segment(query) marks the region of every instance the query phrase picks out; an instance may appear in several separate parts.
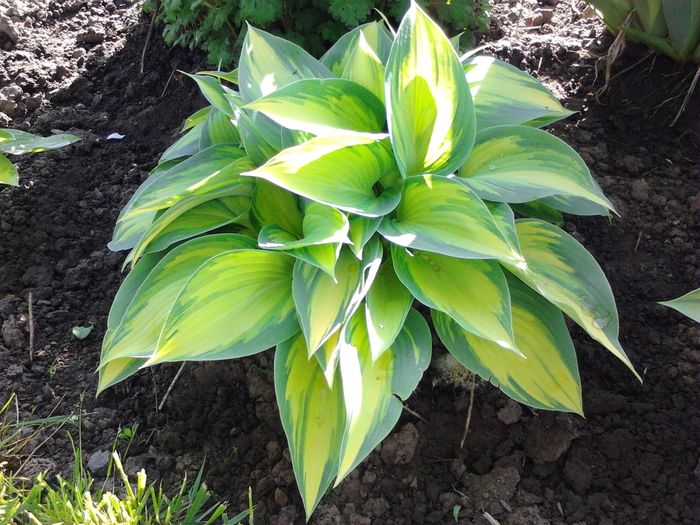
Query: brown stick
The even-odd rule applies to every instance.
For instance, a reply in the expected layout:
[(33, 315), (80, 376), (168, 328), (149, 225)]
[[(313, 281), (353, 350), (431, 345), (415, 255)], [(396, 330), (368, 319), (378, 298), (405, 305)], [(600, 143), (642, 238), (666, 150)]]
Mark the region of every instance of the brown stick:
[(464, 444), (469, 430), (472, 414), (474, 397), (475, 393), (476, 379), (476, 375), (472, 373), (470, 392), (470, 397), (468, 410), (463, 433), (462, 438), (460, 444), (460, 448), (464, 449)]
[(681, 115), (684, 111), (690, 98), (693, 93), (700, 78), (700, 64), (694, 76), (688, 91), (678, 112), (669, 127), (673, 127), (677, 122)]
[(633, 252), (637, 252), (638, 248), (639, 248), (642, 237), (643, 232), (644, 231), (640, 230), (634, 248)]
[(418, 413), (411, 409), (411, 408), (404, 404), (403, 407), (406, 411), (419, 419), (427, 424), (429, 423), (425, 418)]
[(183, 370), (185, 366), (186, 362), (183, 362), (172, 381), (167, 390), (158, 407), (158, 411), (162, 410), (169, 395), (173, 389)]
[(28, 312), (29, 334), (29, 356), (30, 362), (33, 362), (34, 348), (34, 340), (35, 334), (34, 330), (33, 309), (33, 299), (32, 294), (33, 293), (29, 292), (28, 297)]
[(158, 12), (160, 8), (160, 0), (157, 0), (156, 4), (153, 11), (150, 22), (148, 31), (142, 52), (141, 56), (140, 65), (140, 74), (143, 74), (144, 72), (145, 59), (148, 48)]

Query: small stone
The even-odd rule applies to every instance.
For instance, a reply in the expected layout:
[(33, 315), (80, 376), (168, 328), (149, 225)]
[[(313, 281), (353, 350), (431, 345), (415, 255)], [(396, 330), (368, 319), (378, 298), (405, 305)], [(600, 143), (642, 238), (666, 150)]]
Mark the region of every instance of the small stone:
[(22, 332), (19, 328), (16, 319), (11, 315), (2, 325), (2, 337), (3, 343), (7, 348), (16, 350), (21, 349), (24, 345), (24, 336)]
[(91, 28), (87, 31), (78, 35), (76, 39), (79, 42), (91, 44), (101, 44), (105, 39), (105, 35), (104, 31)]
[(14, 45), (19, 39), (19, 35), (15, 24), (12, 19), (7, 16), (0, 14), (0, 34), (5, 35)]
[(95, 476), (100, 477), (106, 475), (108, 465), (111, 457), (109, 451), (99, 450), (91, 455), (88, 460), (87, 465), (88, 470)]
[(521, 419), (522, 415), (522, 408), (519, 403), (511, 399), (507, 399), (506, 405), (497, 412), (497, 416), (500, 421), (507, 425), (511, 425), (517, 423)]
[(281, 488), (276, 488), (274, 494), (274, 499), (277, 506), (281, 508), (286, 506), (289, 500), (288, 496)]

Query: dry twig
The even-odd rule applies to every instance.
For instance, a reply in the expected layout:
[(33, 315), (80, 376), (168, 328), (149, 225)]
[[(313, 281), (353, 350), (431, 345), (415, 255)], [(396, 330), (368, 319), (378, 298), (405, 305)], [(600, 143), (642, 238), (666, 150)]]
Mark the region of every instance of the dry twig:
[(169, 395), (173, 389), (183, 370), (185, 366), (186, 362), (183, 362), (180, 367), (168, 388), (159, 405), (157, 410), (161, 411), (162, 410)]
[(462, 438), (460, 444), (460, 448), (464, 448), (464, 444), (469, 430), (472, 414), (476, 383), (476, 375), (472, 373), (470, 392), (470, 397), (468, 410), (463, 433)]
[(33, 362), (35, 333), (34, 329), (33, 308), (33, 299), (32, 294), (33, 293), (29, 292), (28, 297), (28, 313), (29, 335), (29, 356), (30, 362)]

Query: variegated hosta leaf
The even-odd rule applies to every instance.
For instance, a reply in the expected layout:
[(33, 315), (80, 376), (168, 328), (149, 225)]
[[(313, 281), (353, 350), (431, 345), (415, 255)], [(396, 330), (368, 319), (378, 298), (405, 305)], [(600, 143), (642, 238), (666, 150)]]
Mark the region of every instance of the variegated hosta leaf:
[(483, 199), (500, 202), (521, 203), (559, 194), (579, 197), (613, 210), (613, 207), (591, 175), (584, 161), (573, 149), (560, 139), (544, 131), (526, 126), (495, 126), (479, 132), (473, 149), (465, 164), (461, 168), (458, 176)]
[(537, 201), (544, 205), (565, 213), (584, 216), (610, 216), (610, 212), (609, 208), (595, 203), (587, 199), (568, 195), (557, 195), (546, 197)]
[(233, 124), (230, 117), (217, 110), (211, 110), (205, 121), (199, 140), (199, 151), (217, 144), (223, 144), (228, 143), (236, 145), (240, 145), (241, 142), (239, 132)]
[(385, 93), (388, 120), (392, 144), (398, 164), (404, 177), (426, 173), (449, 174), (457, 170), (468, 156), (474, 140), (475, 128), (475, 118), (471, 97), (461, 64), (449, 41), (440, 28), (426, 15), (416, 3), (412, 2), (411, 7), (403, 19), (391, 49), (386, 68)]
[(564, 225), (564, 220), (560, 211), (547, 205), (541, 200), (538, 200), (525, 203), (511, 205), (512, 209), (525, 217), (538, 219), (546, 221), (561, 227)]
[(349, 219), (349, 230), (348, 234), (352, 244), (350, 246), (352, 250), (358, 258), (362, 258), (363, 248), (377, 230), (381, 222), (381, 217), (374, 218), (352, 215)]
[[(19, 155), (29, 153), (35, 153), (64, 147), (80, 140), (80, 138), (76, 136), (68, 134), (57, 134), (44, 137), (39, 136), (23, 131), (12, 129), (0, 129), (3, 133), (6, 139), (0, 141), (0, 153)], [(8, 140), (7, 135), (11, 135), (12, 138)]]
[(277, 346), (274, 361), (274, 375), (276, 396), (282, 423), (287, 439), (293, 468), (308, 520), (322, 496), (330, 486), (338, 470), (343, 433), (346, 425), (343, 392), (336, 382), (333, 389), (328, 386), (322, 370), (314, 358), (309, 358), (303, 335), (299, 335)]
[(526, 266), (515, 267), (506, 263), (508, 269), (558, 307), (618, 358), (639, 378), (632, 364), (619, 343), (619, 321), (614, 299), (610, 286), (602, 270), (591, 254), (577, 241), (567, 233), (553, 225), (537, 219), (525, 219), (516, 221), (516, 229)]
[(364, 32), (360, 32), (358, 36), (357, 45), (347, 59), (341, 77), (356, 83), (362, 86), (371, 92), (383, 103), (385, 98), (384, 88), (385, 68), (381, 60), (367, 40)]
[(464, 65), (464, 69), (473, 100), (476, 116), (477, 129), (480, 131), (493, 126), (502, 125), (525, 125), (541, 127), (570, 116), (574, 113), (565, 109), (553, 94), (536, 79), (525, 72), (499, 59), (483, 56), (470, 57)]
[(317, 267), (334, 277), (334, 269), (340, 250), (341, 244), (350, 242), (348, 238), (349, 225), (347, 217), (341, 212), (334, 208), (312, 201), (305, 206), (303, 221), (303, 235), (299, 237), (276, 224), (268, 224), (261, 229), (258, 239), (259, 246), (264, 249), (275, 250), (284, 250)]
[[(170, 311), (184, 286), (198, 268), (207, 260), (217, 255), (228, 251), (255, 247), (255, 241), (244, 236), (233, 234), (220, 234), (201, 237), (187, 242), (170, 251), (148, 274), (125, 309), (121, 300), (115, 315), (109, 314), (113, 324), (108, 327), (112, 334), (105, 338), (100, 365), (99, 392), (125, 378), (136, 370), (126, 358), (139, 358), (141, 362), (139, 366), (156, 351), (160, 335)], [(142, 274), (138, 264), (133, 272), (137, 272), (132, 279), (127, 278), (123, 284), (125, 288), (124, 297), (129, 297)], [(121, 359), (117, 366), (110, 366), (110, 362)], [(119, 325), (114, 325), (120, 317)]]
[(8, 158), (1, 154), (0, 155), (0, 183), (6, 184), (14, 186), (18, 186), (19, 184), (18, 172), (12, 163)]
[(513, 211), (509, 205), (505, 203), (488, 201), (484, 201), (496, 224), (511, 248), (515, 253), (520, 253), (519, 244), (515, 228), (515, 217)]
[(200, 151), (200, 142), (205, 125), (205, 122), (200, 122), (190, 129), (172, 145), (166, 149), (159, 159), (159, 163), (164, 163), (178, 159), (183, 160), (183, 157), (189, 157), (196, 154)]
[(520, 261), (520, 257), (507, 240), (484, 203), (476, 194), (457, 179), (437, 176), (416, 176), (407, 178), (404, 190), (404, 194), (393, 218), (385, 217), (379, 228), (379, 232), (392, 243), (414, 249), (423, 250), (461, 258), (486, 259), (490, 258), (510, 260), (516, 263)]
[(414, 298), (409, 291), (399, 280), (390, 261), (387, 260), (382, 264), (365, 300), (365, 316), (367, 324), (368, 341), (373, 361), (378, 359), (386, 349), (390, 347), (401, 330)]
[(177, 202), (162, 214), (158, 216), (141, 239), (129, 257), (130, 262), (137, 262), (142, 254), (159, 251), (179, 242), (235, 222), (245, 221), (250, 206), (251, 200), (250, 196), (240, 195), (238, 196), (214, 198), (209, 196), (187, 199)]
[[(135, 247), (141, 238), (151, 225), (158, 212), (153, 211), (146, 213), (126, 216), (134, 199), (134, 195), (120, 213), (115, 226), (112, 239), (108, 245), (109, 249), (113, 251), (118, 251)], [(140, 187), (144, 187), (151, 184), (157, 180), (159, 176), (168, 171), (179, 163), (179, 161), (167, 161), (157, 165), (151, 172), (149, 177)]]
[[(378, 140), (374, 136), (343, 135), (338, 136), (314, 138), (301, 145), (284, 150), (257, 169), (243, 174), (266, 180), (306, 198), (353, 213), (372, 217), (384, 215), (396, 207), (400, 199), (400, 188), (397, 179), (395, 184), (387, 188), (379, 195), (375, 195), (374, 186), (380, 179), (398, 173), (388, 139)], [(341, 176), (343, 184), (337, 183)]]
[(213, 77), (204, 75), (184, 73), (196, 82), (202, 94), (212, 106), (230, 118), (232, 117), (234, 113), (231, 105), (225, 96), (224, 91), (219, 80)]
[(700, 323), (700, 288), (699, 288), (673, 300), (659, 302), (663, 305), (674, 309), (693, 320)]
[(512, 323), (510, 297), (505, 277), (496, 261), (460, 259), (434, 253), (418, 251), (410, 251), (397, 246), (392, 246), (392, 259), (396, 274), (400, 280), (420, 302), (431, 308), (444, 312), (460, 324), (463, 328), (480, 337), (496, 343), (501, 347), (520, 354), (514, 341)]
[(200, 361), (228, 359), (250, 355), (267, 349), (291, 337), (298, 329), (292, 296), (292, 271), (294, 259), (285, 254), (268, 251), (242, 249), (220, 254), (211, 258), (199, 267), (186, 284), (174, 303), (163, 328), (156, 352), (152, 355), (147, 364), (187, 360)]
[(297, 261), (294, 268), (293, 295), (298, 315), (310, 355), (314, 353), (353, 314), (366, 294), (376, 275), (382, 256), (381, 244), (376, 240), (365, 247), (362, 260), (358, 260), (349, 249), (342, 250), (335, 269), (335, 279), (319, 269), (302, 261)]
[(249, 26), (243, 45), (238, 70), (238, 78), (241, 97), (245, 103), (249, 103), (295, 81), (307, 78), (330, 78), (334, 76), (326, 67), (300, 47), (284, 39), (272, 35), (262, 30)]
[(363, 310), (359, 309), (351, 321), (349, 328), (345, 332), (346, 339), (340, 350), (339, 366), (346, 409), (346, 426), (343, 439), (341, 456), (335, 486), (339, 484), (391, 431), (400, 417), (403, 407), (401, 400), (406, 400), (415, 389), (430, 362), (432, 345), (432, 338), (427, 324), (421, 315), (414, 310), (410, 311), (403, 327), (391, 346), (375, 360), (370, 352)]
[(181, 132), (185, 132), (191, 129), (197, 125), (205, 121), (210, 111), (216, 108), (212, 106), (206, 106), (196, 111), (188, 117), (183, 125)]
[(488, 380), (513, 399), (535, 408), (572, 412), (582, 414), (581, 388), (575, 351), (562, 315), (557, 308), (512, 276), (508, 281), (511, 298), (515, 342), (525, 357), (520, 356), (466, 330), (444, 313), (433, 310), (433, 322), (438, 335), (445, 346), (456, 359), (471, 371)]
[(385, 64), (389, 54), (393, 39), (382, 22), (371, 22), (362, 25), (352, 30), (341, 37), (336, 42), (321, 58), (321, 63), (325, 65), (335, 76), (340, 77), (347, 67), (349, 61), (351, 61), (354, 54), (360, 46), (360, 35), (363, 35), (365, 41), (374, 54), (378, 57), (381, 63)]
[(254, 166), (249, 159), (244, 156), (245, 152), (237, 147), (225, 145), (217, 145), (206, 149), (176, 165), (170, 169), (153, 175), (136, 191), (121, 213), (118, 221), (128, 220), (133, 216), (170, 207), (177, 201), (190, 196), (195, 196), (230, 189), (232, 195), (234, 186), (239, 187), (243, 194), (250, 194), (251, 186), (245, 179), (237, 176)]
[(297, 236), (303, 236), (303, 219), (298, 196), (263, 179), (257, 179), (253, 197), (251, 211), (251, 221), (256, 228), (260, 229), (268, 224), (275, 224), (287, 231)]
[(377, 133), (385, 131), (385, 108), (381, 101), (370, 91), (358, 84), (345, 79), (307, 79), (294, 82), (250, 103), (245, 107), (260, 112), (286, 128), (308, 132), (317, 135), (337, 135), (346, 131)]

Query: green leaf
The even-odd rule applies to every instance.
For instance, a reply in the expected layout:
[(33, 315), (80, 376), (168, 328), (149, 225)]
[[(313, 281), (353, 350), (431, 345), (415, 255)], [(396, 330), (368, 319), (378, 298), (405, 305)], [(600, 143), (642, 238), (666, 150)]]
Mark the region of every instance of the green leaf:
[(9, 159), (3, 155), (0, 154), (0, 183), (6, 184), (14, 186), (18, 186), (19, 182), (18, 173), (16, 169)]
[(345, 410), (341, 387), (336, 383), (333, 389), (329, 387), (321, 369), (314, 360), (309, 359), (303, 336), (299, 335), (277, 346), (275, 354), (274, 368), (275, 391), (283, 427), (287, 438), (294, 472), (308, 519), (323, 495), (330, 486), (336, 475), (339, 463), (342, 438), (345, 427)]
[(337, 209), (314, 202), (310, 202), (305, 206), (303, 222), (303, 235), (299, 237), (275, 224), (269, 224), (261, 229), (258, 239), (259, 246), (264, 249), (273, 250), (284, 250), (297, 257), (323, 270), (334, 278), (334, 269), (340, 250), (341, 243), (349, 243), (348, 235), (349, 225), (347, 217)]
[[(383, 215), (394, 209), (400, 200), (400, 190), (396, 184), (384, 189), (380, 196), (375, 195), (374, 186), (380, 179), (397, 173), (396, 167), (388, 140), (376, 140), (374, 136), (345, 135), (341, 136), (314, 138), (299, 146), (286, 149), (255, 170), (243, 175), (261, 178), (304, 197), (352, 213), (373, 217)], [(339, 166), (343, 166), (343, 184), (338, 184), (337, 174)]]
[(243, 45), (238, 69), (239, 89), (244, 103), (249, 103), (273, 92), (278, 89), (295, 81), (307, 78), (333, 78), (332, 73), (322, 64), (297, 45), (249, 25)]
[(292, 271), (294, 259), (282, 253), (268, 251), (240, 249), (219, 254), (205, 261), (191, 277), (178, 296), (169, 313), (161, 334), (157, 349), (147, 364), (186, 360), (195, 361), (230, 359), (254, 354), (274, 346), (286, 340), (299, 330), (292, 297)]
[(355, 311), (366, 294), (378, 270), (382, 255), (381, 245), (377, 242), (369, 245), (365, 251), (363, 260), (358, 260), (350, 250), (342, 250), (335, 269), (335, 279), (319, 269), (302, 261), (297, 261), (294, 268), (293, 296), (302, 329), (310, 355), (329, 339)]
[(189, 130), (199, 124), (205, 121), (210, 111), (215, 108), (211, 106), (205, 106), (192, 114), (186, 119), (181, 132), (185, 132)]
[(473, 149), (465, 164), (461, 168), (458, 176), (483, 199), (501, 202), (522, 203), (554, 195), (564, 194), (588, 200), (598, 205), (614, 209), (590, 173), (584, 161), (573, 149), (560, 139), (544, 131), (526, 126), (495, 126), (479, 132)]
[(219, 198), (206, 196), (187, 199), (177, 202), (156, 219), (140, 240), (129, 259), (136, 261), (145, 253), (161, 251), (175, 243), (238, 221), (247, 215), (251, 201), (250, 197), (243, 195), (228, 197), (224, 195)]
[(569, 116), (574, 113), (565, 109), (553, 94), (536, 79), (525, 72), (505, 62), (491, 57), (478, 56), (469, 58), (464, 67), (474, 104), (477, 128), (480, 131), (493, 126), (502, 125), (526, 125), (541, 127)]
[(372, 93), (383, 103), (385, 98), (384, 87), (385, 68), (365, 36), (364, 32), (360, 32), (358, 36), (358, 44), (352, 53), (348, 57), (341, 75), (343, 78), (361, 85)]
[(663, 8), (663, 12), (669, 32), (669, 38), (673, 46), (683, 58), (689, 59), (691, 53), (700, 42), (700, 2), (697, 0), (662, 0)]
[(206, 149), (178, 164), (165, 172), (158, 173), (147, 180), (136, 192), (122, 212), (119, 220), (122, 221), (136, 215), (170, 207), (176, 202), (190, 196), (195, 196), (239, 187), (242, 194), (249, 195), (252, 190), (252, 185), (239, 177), (242, 172), (250, 169), (254, 166), (244, 155), (243, 150), (229, 145), (217, 145)]
[(466, 330), (480, 337), (497, 343), (499, 347), (519, 353), (514, 340), (511, 313), (510, 297), (505, 277), (496, 261), (459, 259), (434, 253), (416, 251), (410, 252), (398, 246), (392, 246), (392, 257), (394, 268), (399, 279), (420, 302), (431, 308), (445, 313), (455, 320)]
[(487, 207), (473, 191), (454, 178), (424, 176), (416, 176), (407, 178), (403, 197), (398, 207), (394, 218), (386, 217), (379, 227), (379, 233), (392, 243), (414, 249), (428, 251), (461, 258), (476, 259), (502, 259), (516, 262), (520, 261), (520, 257), (509, 244)]
[(610, 216), (610, 212), (609, 208), (595, 203), (589, 200), (578, 197), (566, 195), (556, 195), (538, 200), (541, 204), (562, 212), (575, 215), (588, 216)]
[(217, 110), (211, 110), (206, 119), (201, 133), (199, 139), (199, 151), (218, 144), (231, 144), (240, 145), (241, 141), (240, 136), (238, 131), (231, 121), (230, 117)]
[(57, 134), (46, 137), (37, 136), (23, 131), (11, 129), (0, 129), (3, 132), (12, 136), (12, 140), (6, 140), (0, 141), (0, 152), (15, 155), (40, 152), (64, 147), (80, 140), (80, 138), (76, 136), (68, 134)]
[(213, 77), (206, 75), (183, 73), (196, 82), (202, 94), (211, 105), (219, 111), (230, 118), (234, 116), (233, 108), (226, 97), (223, 89), (219, 80)]
[(427, 324), (421, 315), (413, 309), (409, 311), (405, 324), (389, 349), (375, 359), (370, 351), (364, 313), (360, 308), (351, 321), (349, 328), (345, 332), (345, 341), (340, 350), (339, 368), (342, 381), (346, 413), (346, 425), (342, 445), (342, 452), (335, 487), (389, 434), (399, 419), (403, 409), (402, 400), (406, 400), (417, 386), (430, 361), (432, 344), (431, 334)]
[(373, 52), (380, 60), (382, 64), (385, 64), (389, 54), (393, 39), (381, 22), (372, 22), (362, 25), (352, 30), (344, 35), (325, 53), (321, 59), (321, 63), (325, 65), (335, 76), (341, 76), (351, 58), (361, 44), (359, 40), (361, 33)]
[(526, 217), (540, 219), (551, 223), (560, 227), (564, 225), (564, 220), (560, 211), (545, 204), (540, 200), (511, 205), (513, 210)]
[(251, 220), (259, 230), (268, 224), (274, 224), (297, 236), (302, 236), (303, 219), (299, 204), (299, 200), (296, 195), (263, 179), (257, 179), (251, 209)]
[(373, 361), (379, 358), (393, 343), (404, 324), (413, 300), (411, 293), (399, 280), (390, 261), (385, 261), (381, 266), (366, 297), (365, 306), (365, 316), (367, 325), (368, 341)]
[(386, 68), (385, 94), (391, 139), (398, 164), (404, 177), (427, 173), (450, 174), (457, 170), (467, 158), (473, 144), (475, 131), (475, 116), (468, 85), (465, 80), (463, 69), (449, 41), (440, 28), (414, 2), (402, 21), (392, 47)]
[(73, 336), (77, 339), (82, 340), (88, 337), (92, 332), (94, 328), (93, 326), (74, 326), (72, 329)]
[(658, 303), (674, 309), (693, 320), (700, 323), (700, 288), (688, 293), (678, 298), (667, 301), (663, 301)]
[(516, 229), (521, 248), (526, 264), (518, 267), (505, 263), (507, 268), (544, 297), (553, 303), (576, 322), (593, 338), (604, 346), (619, 359), (639, 378), (632, 364), (619, 343), (619, 320), (611, 288), (602, 270), (591, 254), (571, 236), (555, 226), (543, 221), (534, 219), (524, 219), (516, 221)]
[(349, 219), (349, 230), (348, 235), (352, 244), (350, 246), (352, 250), (358, 258), (362, 258), (363, 249), (366, 244), (378, 229), (382, 219), (378, 217), (374, 218), (352, 215)]
[(522, 357), (487, 340), (479, 338), (461, 327), (447, 315), (437, 311), (432, 312), (435, 329), (443, 344), (458, 361), (471, 371), (488, 380), (513, 399), (535, 408), (572, 412), (582, 414), (581, 388), (575, 351), (562, 315), (554, 306), (513, 277), (508, 280), (511, 297), (515, 343), (526, 357)]
[[(125, 310), (122, 303), (111, 317), (115, 323), (119, 318), (119, 324), (110, 330), (110, 335), (105, 337), (100, 364), (100, 370), (98, 392), (124, 379), (140, 368), (156, 350), (161, 333), (169, 313), (181, 291), (197, 269), (209, 259), (219, 254), (229, 251), (254, 247), (256, 242), (244, 236), (232, 234), (220, 234), (201, 237), (184, 243), (171, 251), (151, 270), (138, 288), (128, 306)], [(134, 282), (127, 278), (122, 286), (127, 288), (125, 297), (129, 296), (140, 276), (137, 273)], [(121, 359), (115, 366), (109, 366), (110, 362)], [(135, 365), (134, 358), (140, 358)]]
[(177, 141), (167, 148), (160, 158), (159, 163), (162, 163), (194, 155), (200, 151), (200, 142), (205, 125), (205, 122), (197, 124), (187, 131), (184, 136), (180, 137)]
[(307, 79), (297, 81), (281, 88), (245, 106), (260, 112), (286, 128), (304, 131), (317, 135), (337, 135), (347, 131), (378, 133), (385, 130), (385, 112), (383, 104), (374, 94), (358, 84), (345, 79)]

